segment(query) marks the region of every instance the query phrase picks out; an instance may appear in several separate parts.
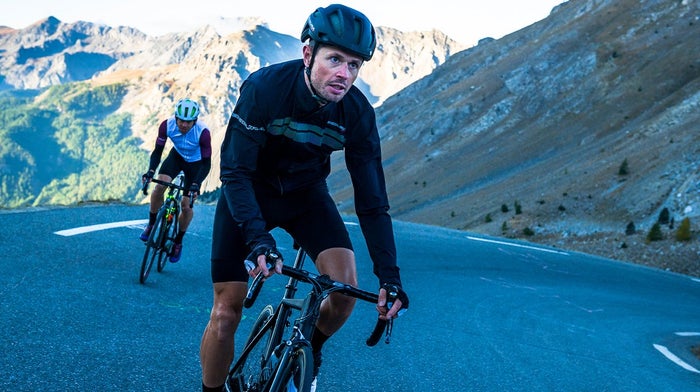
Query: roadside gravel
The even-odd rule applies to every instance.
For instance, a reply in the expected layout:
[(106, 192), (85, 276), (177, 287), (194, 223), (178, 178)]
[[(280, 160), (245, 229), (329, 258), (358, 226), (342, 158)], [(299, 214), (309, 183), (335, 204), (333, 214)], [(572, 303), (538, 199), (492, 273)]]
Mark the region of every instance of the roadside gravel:
[(599, 233), (594, 234), (566, 235), (557, 235), (553, 234), (537, 235), (527, 238), (529, 241), (555, 247), (643, 265), (700, 278), (700, 245), (697, 239), (686, 242), (681, 242), (671, 238), (666, 238), (660, 241), (647, 242), (644, 234), (627, 235), (618, 233)]

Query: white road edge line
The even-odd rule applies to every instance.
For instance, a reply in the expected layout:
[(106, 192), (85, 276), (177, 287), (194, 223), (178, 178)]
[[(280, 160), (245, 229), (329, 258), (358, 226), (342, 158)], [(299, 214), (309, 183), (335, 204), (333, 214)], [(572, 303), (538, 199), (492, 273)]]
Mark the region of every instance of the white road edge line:
[(688, 336), (700, 336), (700, 332), (675, 332), (676, 335), (681, 336), (687, 337)]
[(485, 242), (498, 244), (505, 245), (522, 248), (536, 250), (546, 252), (554, 253), (564, 255), (569, 255), (569, 253), (562, 251), (548, 249), (537, 247), (518, 244), (505, 242), (496, 240), (493, 240), (475, 237), (470, 236), (466, 236), (466, 238), (471, 240)]
[(660, 352), (670, 360), (683, 368), (691, 372), (700, 373), (699, 371), (679, 358), (668, 350), (665, 346), (660, 345), (656, 344), (653, 344), (654, 348)]
[[(147, 218), (142, 220), (136, 220), (117, 222), (80, 227), (70, 229), (62, 230), (54, 232), (54, 234), (64, 236), (71, 236), (79, 234), (83, 234), (89, 232), (103, 230), (112, 228), (129, 226), (136, 225), (143, 225), (148, 223)], [(357, 223), (353, 222), (343, 222), (347, 225), (358, 225)]]
[(117, 222), (87, 226), (57, 231), (53, 234), (64, 236), (71, 236), (85, 233), (95, 231), (108, 229), (112, 228), (147, 224), (149, 220), (145, 219), (140, 220), (136, 220)]

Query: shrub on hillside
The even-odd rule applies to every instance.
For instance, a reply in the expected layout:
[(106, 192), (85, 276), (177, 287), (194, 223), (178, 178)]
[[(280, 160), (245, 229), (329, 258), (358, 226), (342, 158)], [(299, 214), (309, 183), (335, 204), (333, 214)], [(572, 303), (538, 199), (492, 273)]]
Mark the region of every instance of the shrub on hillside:
[(627, 158), (625, 158), (622, 163), (620, 167), (619, 166), (618, 174), (622, 176), (629, 174), (629, 167), (628, 163)]
[(657, 221), (652, 227), (648, 233), (647, 236), (647, 242), (658, 241), (663, 240), (663, 234), (661, 230), (661, 226)]
[(670, 213), (667, 207), (664, 207), (660, 213), (659, 215), (658, 222), (665, 225), (669, 224), (670, 218)]
[(679, 241), (689, 241), (691, 238), (691, 232), (690, 219), (686, 216), (681, 222), (676, 233), (676, 239)]

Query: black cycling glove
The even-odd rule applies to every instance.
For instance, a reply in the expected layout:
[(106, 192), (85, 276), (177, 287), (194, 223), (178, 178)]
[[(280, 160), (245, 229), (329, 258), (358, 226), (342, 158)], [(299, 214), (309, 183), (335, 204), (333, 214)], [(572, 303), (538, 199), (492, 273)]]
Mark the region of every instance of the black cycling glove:
[(392, 303), (394, 299), (399, 299), (402, 304), (401, 309), (399, 315), (406, 311), (409, 306), (409, 299), (407, 293), (399, 285), (395, 284), (385, 283), (380, 287), (386, 290), (387, 294), (387, 303)]
[(248, 270), (251, 270), (257, 267), (257, 260), (260, 255), (266, 255), (267, 263), (273, 268), (278, 260), (283, 261), (282, 254), (278, 251), (274, 245), (261, 244), (255, 247), (251, 253), (246, 257), (245, 263)]
[(155, 171), (153, 170), (149, 170), (149, 171), (142, 175), (142, 183), (144, 184), (148, 182), (154, 177)]
[(189, 189), (189, 191), (188, 196), (199, 195), (200, 193), (200, 188), (199, 184), (195, 183), (192, 183)]

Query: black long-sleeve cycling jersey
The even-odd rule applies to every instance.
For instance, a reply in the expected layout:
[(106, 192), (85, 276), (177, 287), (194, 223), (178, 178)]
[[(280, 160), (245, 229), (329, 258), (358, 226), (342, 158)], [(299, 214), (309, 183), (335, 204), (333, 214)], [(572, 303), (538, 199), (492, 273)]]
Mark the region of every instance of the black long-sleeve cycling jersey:
[(382, 283), (401, 284), (396, 259), (396, 250), (381, 158), (381, 150), (374, 110), (362, 93), (353, 85), (341, 101), (320, 106), (311, 94), (305, 82), (303, 60), (294, 60), (261, 69), (251, 74), (241, 86), (240, 95), (228, 125), (221, 152), (221, 171), (222, 191), (226, 193), (233, 218), (242, 229), (247, 243), (251, 247), (274, 244), (272, 237), (265, 229), (265, 224), (255, 197), (253, 185), (281, 194), (324, 182), (330, 172), (330, 156), (333, 151), (345, 150), (345, 160), (354, 188), (355, 209), (374, 265), (374, 272)]

